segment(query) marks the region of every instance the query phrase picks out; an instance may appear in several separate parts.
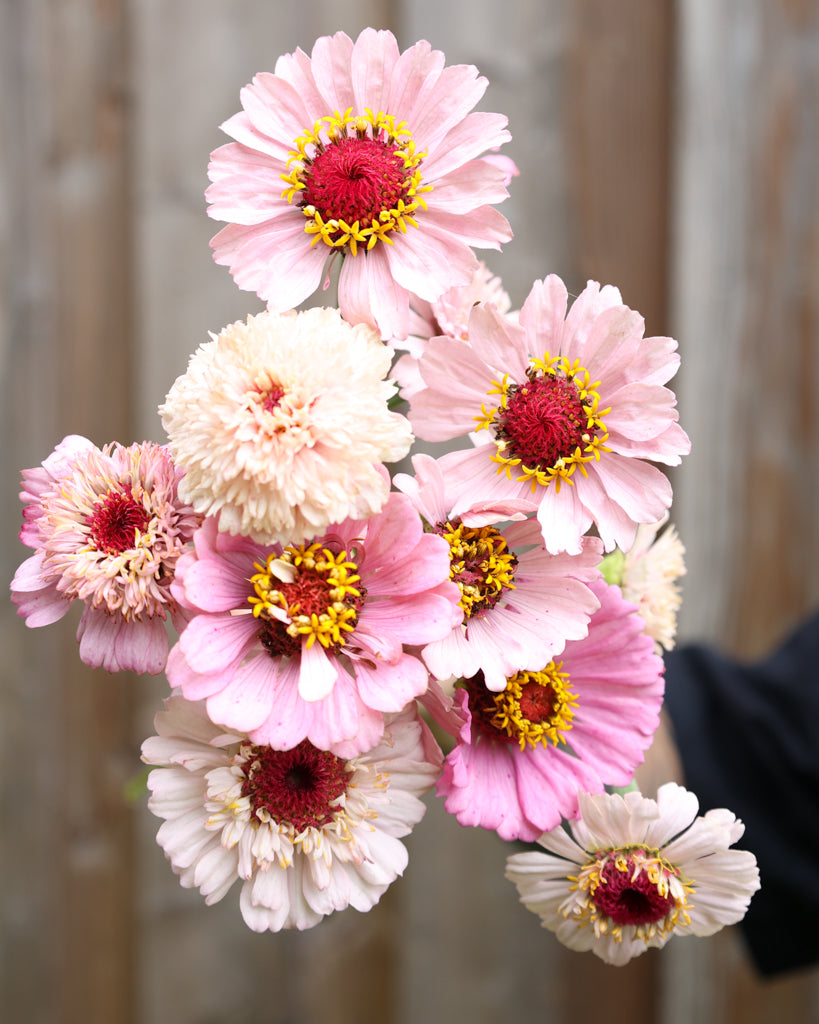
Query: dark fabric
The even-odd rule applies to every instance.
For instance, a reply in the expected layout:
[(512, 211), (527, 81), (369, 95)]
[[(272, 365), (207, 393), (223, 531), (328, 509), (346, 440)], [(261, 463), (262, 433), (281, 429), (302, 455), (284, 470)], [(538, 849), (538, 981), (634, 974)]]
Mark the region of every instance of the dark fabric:
[(752, 851), (758, 859), (762, 887), (753, 898), (742, 927), (754, 962), (764, 976), (819, 963), (819, 689), (819, 612), (801, 626), (781, 648), (763, 662), (743, 666), (703, 646), (684, 647), (666, 656), (666, 703), (683, 764), (686, 786), (698, 795), (702, 812), (715, 807), (727, 807), (745, 822), (746, 832), (736, 846)]

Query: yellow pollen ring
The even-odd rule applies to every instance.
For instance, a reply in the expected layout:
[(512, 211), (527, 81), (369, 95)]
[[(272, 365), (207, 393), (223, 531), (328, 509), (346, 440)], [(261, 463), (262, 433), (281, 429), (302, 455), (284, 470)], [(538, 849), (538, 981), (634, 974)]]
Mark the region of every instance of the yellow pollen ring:
[[(571, 729), (578, 697), (569, 687), (569, 673), (562, 671), (562, 662), (551, 661), (544, 669), (538, 672), (521, 671), (509, 678), (505, 689), (494, 695), (496, 710), (491, 720), (491, 724), (518, 742), (521, 752), (528, 746), (565, 743), (564, 734)], [(551, 713), (540, 722), (530, 721), (521, 708), (524, 687), (531, 684), (550, 689)]]
[[(248, 598), (254, 617), (283, 623), (288, 635), (294, 638), (305, 636), (308, 650), (317, 640), (325, 647), (345, 645), (345, 635), (355, 628), (358, 612), (355, 602), (361, 598), (361, 592), (356, 585), (360, 582), (356, 563), (347, 559), (346, 550), (335, 554), (318, 541), (308, 546), (286, 546), (281, 555), (270, 553), (265, 564), (253, 563), (258, 571), (249, 579), (255, 591)], [(326, 589), (327, 603), (323, 611), (302, 613), (302, 601), (298, 599), (299, 581), (307, 573), (321, 581)], [(293, 566), (295, 575), (287, 568)]]
[(394, 207), (380, 211), (377, 220), (363, 228), (358, 220), (350, 224), (341, 219), (325, 218), (313, 205), (307, 204), (302, 209), (306, 219), (305, 232), (313, 237), (311, 247), (320, 241), (333, 248), (349, 247), (350, 254), (356, 257), (359, 244), (369, 250), (379, 241), (394, 245), (389, 235), (395, 231), (406, 233), (408, 226), (419, 227), (412, 214), (419, 208), (426, 209), (424, 194), (432, 190), (432, 185), (424, 185), (419, 167), (428, 152), (418, 152), (405, 122), (396, 123), (394, 116), (365, 108), (365, 114), (354, 115), (350, 107), (343, 113), (338, 111), (317, 120), (312, 127), (294, 141), (294, 149), (288, 153), (288, 172), (280, 176), (287, 186), (281, 195), (288, 203), (299, 202), (300, 194), (308, 187), (306, 166), (330, 145), (353, 137), (379, 139), (394, 148), (394, 155), (402, 160), (407, 177), (404, 183), (406, 199), (399, 199)]
[[(690, 922), (691, 904), (688, 899), (696, 892), (693, 883), (681, 875), (678, 869), (663, 857), (658, 849), (648, 849), (638, 846), (596, 851), (594, 860), (586, 863), (577, 876), (570, 878), (572, 896), (559, 908), (563, 918), (570, 918), (580, 927), (592, 926), (596, 936), (609, 935), (617, 942), (622, 941), (624, 927), (634, 928), (633, 937), (642, 939), (646, 944), (658, 935), (666, 938), (678, 925), (687, 926)], [(659, 921), (629, 926), (619, 925), (599, 909), (594, 901), (594, 896), (600, 887), (607, 885), (604, 870), (612, 861), (616, 870), (624, 873), (631, 870), (630, 882), (635, 882), (643, 872), (662, 898), (672, 897), (674, 904), (666, 916)]]
[[(495, 602), (504, 589), (515, 589), (514, 579), (517, 562), (516, 556), (509, 552), (506, 540), (497, 528), (489, 526), (474, 528), (467, 527), (459, 522), (452, 523), (448, 521), (443, 525), (442, 535), (450, 545), (450, 577), (458, 586), (461, 592), (459, 604), (467, 620), (482, 607)], [(469, 567), (475, 567), (482, 578), (478, 581), (465, 582), (462, 576)]]
[[(554, 482), (558, 494), (563, 483), (573, 486), (572, 477), (577, 469), (586, 476), (585, 463), (599, 460), (601, 453), (612, 451), (605, 444), (609, 436), (603, 418), (612, 410), (599, 408), (600, 397), (597, 391), (600, 381), (591, 382), (589, 372), (576, 361), (570, 364), (565, 356), (552, 356), (546, 350), (543, 359), (530, 359), (530, 371), (554, 377), (560, 376), (575, 383), (587, 422), (582, 447), (578, 445), (572, 453), (559, 459), (551, 467), (527, 466), (518, 458), (511, 458), (504, 455), (507, 445), (502, 438), (495, 439), (496, 453), (489, 457), (498, 465), (497, 474), (505, 473), (508, 479), (513, 479), (513, 472), (517, 473), (516, 481), (529, 483), (533, 494), (538, 485), (546, 487)], [(477, 432), (492, 427), (501, 411), (507, 408), (510, 390), (517, 385), (510, 381), (509, 374), (505, 374), (501, 381), (494, 381), (486, 396), (498, 395), (499, 399), (496, 405), (487, 407), (486, 402), (481, 405), (481, 414), (474, 417)]]

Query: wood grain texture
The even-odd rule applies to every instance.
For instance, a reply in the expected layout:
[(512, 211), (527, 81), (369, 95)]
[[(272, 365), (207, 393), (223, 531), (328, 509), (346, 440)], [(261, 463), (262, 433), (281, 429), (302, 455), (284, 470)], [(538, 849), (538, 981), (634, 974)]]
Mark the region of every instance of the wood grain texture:
[[(9, 300), (3, 326), (4, 437), (11, 439), (17, 468), (4, 477), (4, 523), (20, 522), (16, 498), (18, 469), (40, 463), (65, 433), (83, 433), (99, 444), (130, 436), (132, 330), (130, 246), (131, 202), (126, 146), (128, 121), (124, 10), (119, 2), (35, 1), (24, 5), (6, 4), (2, 9), (5, 128), (2, 171), (10, 186), (6, 242), (15, 259), (5, 262), (4, 291)], [(35, 1021), (128, 1021), (133, 1019), (135, 965), (131, 812), (121, 796), (137, 752), (130, 740), (132, 677), (90, 671), (79, 662), (75, 639), (76, 613), (45, 632), (25, 630), (19, 620), (4, 622), (3, 757), (2, 786), (14, 843), (5, 845), (4, 870), (11, 917), (4, 967), (4, 1002), (14, 1018)], [(10, 570), (26, 556), (10, 525), (4, 543)]]
[(816, 515), (819, 458), (817, 424), (819, 320), (819, 188), (816, 99), (819, 94), (819, 8), (818, 4), (689, 2), (681, 5), (676, 177), (673, 320), (683, 359), (679, 388), (682, 423), (690, 428), (694, 451), (678, 473), (677, 519), (690, 552), (682, 626), (685, 634), (717, 641), (749, 657), (763, 653), (819, 601), (819, 526)]

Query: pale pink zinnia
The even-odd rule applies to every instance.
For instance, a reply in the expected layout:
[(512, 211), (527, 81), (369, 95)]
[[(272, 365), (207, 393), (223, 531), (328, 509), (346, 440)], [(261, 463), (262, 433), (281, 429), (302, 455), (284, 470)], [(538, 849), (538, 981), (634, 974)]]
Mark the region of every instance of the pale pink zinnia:
[(164, 820), (156, 837), (184, 887), (197, 887), (210, 905), (222, 899), (237, 880), (241, 882), (240, 909), (246, 924), (255, 931), (310, 928), (332, 912), (350, 907), (367, 912), (407, 866), (408, 854), (402, 841), (426, 811), (421, 796), (429, 789), (440, 767), (441, 752), (413, 705), (400, 714), (386, 716), (383, 732), (369, 750), (347, 760), (304, 741), (289, 750), (275, 750), (240, 733), (227, 733), (208, 719), (203, 706), (173, 695), (155, 719), (157, 734), (143, 743), (142, 759), (155, 767), (148, 777), (149, 809)]
[(657, 522), (671, 503), (671, 486), (663, 472), (647, 460), (676, 465), (691, 446), (679, 425), (674, 393), (664, 386), (677, 370), (676, 342), (668, 338), (643, 338), (643, 318), (623, 304), (616, 288), (589, 283), (567, 313), (567, 291), (561, 279), (551, 276), (534, 284), (515, 325), (489, 304), (476, 305), (470, 316), (468, 341), (432, 338), (418, 364), (426, 388), (412, 396), (410, 418), (417, 436), (428, 441), (444, 441), (477, 431), (475, 448), (446, 456), (446, 473), (460, 502), (471, 493), (488, 500), (530, 497), (536, 504), (547, 550), (579, 553), (582, 537), (594, 523), (606, 549), (631, 547), (639, 523)]
[(429, 675), (421, 660), (404, 647), (426, 644), (447, 634), (460, 614), (457, 586), (449, 582), (448, 546), (443, 538), (422, 532), (422, 523), (405, 496), (393, 492), (381, 513), (362, 521), (346, 520), (309, 545), (261, 546), (250, 539), (220, 533), (209, 519), (194, 537), (194, 551), (180, 560), (173, 592), (192, 617), (169, 657), (167, 676), (191, 700), (206, 698), (208, 713), (214, 721), (249, 734), (253, 741), (287, 749), (306, 739), (341, 756), (355, 756), (374, 744), (380, 734), (383, 713), (397, 712), (427, 689)]
[(394, 485), (408, 494), (431, 531), (443, 537), (450, 547), (450, 577), (459, 588), (464, 619), (449, 635), (426, 646), (421, 654), (435, 678), (472, 677), (481, 671), (488, 690), (503, 691), (508, 677), (518, 670), (539, 670), (562, 650), (567, 640), (585, 637), (590, 616), (600, 605), (588, 584), (600, 578), (601, 545), (597, 538), (585, 538), (581, 555), (551, 555), (545, 550), (537, 521), (531, 518), (508, 525), (502, 530), (492, 523), (519, 516), (514, 504), (497, 508), (475, 506), (453, 511), (440, 465), (426, 455), (413, 456), (414, 477), (402, 474), (395, 476)]
[(405, 457), (413, 440), (407, 418), (389, 410), (388, 403), (397, 388), (387, 377), (393, 352), (368, 325), (349, 325), (335, 309), (318, 308), (283, 314), (265, 312), (229, 326), (193, 354), (186, 373), (176, 380), (159, 412), (176, 462), (187, 471), (179, 491), (200, 513), (218, 516), (220, 530), (248, 535), (263, 543), (302, 541), (323, 532), (330, 523), (373, 515), (383, 506), (389, 492), (389, 478), (381, 463)]
[(729, 848), (742, 837), (744, 826), (728, 809), (715, 809), (699, 817), (697, 796), (672, 782), (659, 787), (656, 802), (635, 791), (624, 794), (580, 794), (580, 819), (554, 829), (537, 840), (544, 850), (513, 854), (507, 860), (506, 876), (517, 886), (522, 903), (540, 917), (543, 926), (554, 932), (559, 940), (571, 949), (592, 952), (609, 964), (621, 966), (647, 949), (662, 947), (674, 935), (708, 936), (743, 919), (752, 896), (759, 887), (759, 873), (752, 853)]
[(11, 586), (11, 597), (29, 627), (44, 626), (63, 617), (74, 600), (86, 604), (77, 630), (83, 662), (109, 671), (126, 670), (156, 674), (164, 668), (169, 647), (165, 621), (169, 614), (178, 626), (183, 621), (170, 589), (176, 565), (202, 518), (177, 496), (181, 472), (165, 448), (147, 442), (126, 447), (114, 442), (101, 450), (86, 439), (72, 434), (63, 441), (40, 467), (24, 471), (21, 498), (26, 505), (20, 539), (37, 553), (19, 566)]
[(212, 239), (215, 261), (229, 267), (239, 287), (255, 292), (277, 312), (295, 307), (321, 286), (328, 255), (343, 255), (339, 284), (339, 305), (345, 318), (376, 324), (384, 338), (406, 337), (410, 293), (432, 301), (452, 285), (469, 283), (477, 263), (471, 247), (497, 248), (512, 236), (507, 221), (492, 206), (507, 197), (508, 167), (488, 152), (508, 141), (507, 119), (500, 114), (471, 112), (488, 85), (473, 66), (444, 66), (444, 55), (422, 40), (401, 54), (392, 33), (367, 28), (355, 42), (342, 32), (318, 39), (310, 56), (300, 50), (278, 58), (274, 73), (259, 73), (241, 93), (242, 110), (221, 126), (235, 140), (212, 153), (207, 194), (210, 217), (231, 222)]
[(495, 830), (503, 839), (531, 841), (566, 818), (577, 816), (579, 791), (601, 792), (605, 785), (628, 785), (657, 728), (663, 693), (663, 665), (633, 606), (624, 601), (617, 586), (599, 583), (591, 585), (602, 606), (591, 618), (587, 638), (567, 642), (562, 654), (536, 672), (517, 672), (500, 693), (489, 691), (480, 673), (455, 690), (455, 705), (449, 712), (440, 701), (430, 701), (430, 710), (458, 739), (448, 756), (436, 791), (461, 824)]
[(396, 362), (393, 369), (393, 375), (400, 388), (402, 398), (409, 401), (416, 392), (425, 387), (418, 368), (418, 361), (431, 337), (443, 337), (467, 339), (469, 316), (473, 306), (479, 302), (490, 302), (502, 313), (507, 313), (511, 305), (510, 297), (503, 288), (500, 278), (493, 276), (484, 264), (480, 263), (469, 285), (452, 287), (434, 302), (428, 302), (414, 296), (411, 301), (409, 334), (406, 340), (394, 341), (395, 348), (407, 350)]

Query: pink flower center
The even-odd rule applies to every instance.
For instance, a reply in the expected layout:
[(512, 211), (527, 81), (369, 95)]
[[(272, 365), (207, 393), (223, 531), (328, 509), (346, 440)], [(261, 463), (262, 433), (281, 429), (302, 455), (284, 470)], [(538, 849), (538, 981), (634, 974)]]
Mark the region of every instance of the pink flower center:
[(242, 748), (248, 754), (242, 766), (247, 777), (242, 786), (242, 795), (249, 797), (254, 814), (262, 809), (277, 823), (292, 826), (298, 834), (308, 827), (319, 828), (332, 820), (339, 799), (346, 791), (349, 774), (344, 760), (329, 752), (317, 749), (306, 739), (297, 746), (287, 751), (278, 751), (266, 746), (254, 746)]
[[(654, 924), (668, 917), (677, 906), (677, 901), (668, 891), (667, 883), (660, 887), (656, 878), (656, 869), (646, 870), (643, 857), (636, 859), (632, 853), (627, 856), (609, 857), (600, 875), (600, 881), (593, 894), (592, 899), (598, 911), (619, 926)], [(665, 882), (664, 872), (661, 879)]]
[(94, 547), (110, 555), (115, 556), (135, 547), (137, 531), (145, 532), (150, 522), (150, 516), (144, 507), (133, 498), (130, 488), (126, 487), (124, 492), (111, 491), (95, 503), (93, 512), (87, 518), (87, 524)]
[(279, 407), (282, 399), (286, 394), (285, 390), (275, 383), (262, 393), (262, 408), (267, 412), (272, 412)]
[(577, 383), (560, 375), (532, 375), (524, 384), (508, 387), (506, 405), (497, 414), (496, 438), (505, 442), (504, 456), (508, 459), (518, 459), (529, 469), (546, 469), (571, 456), (588, 442), (587, 417)]
[(313, 205), (325, 222), (330, 220), (343, 221), (350, 225), (357, 223), (361, 229), (369, 228), (378, 220), (381, 213), (397, 207), (400, 200), (409, 201), (409, 182), (403, 158), (397, 153), (397, 147), (379, 139), (350, 137), (336, 140), (316, 156), (305, 170), (304, 177), (307, 187), (303, 190), (301, 206)]

